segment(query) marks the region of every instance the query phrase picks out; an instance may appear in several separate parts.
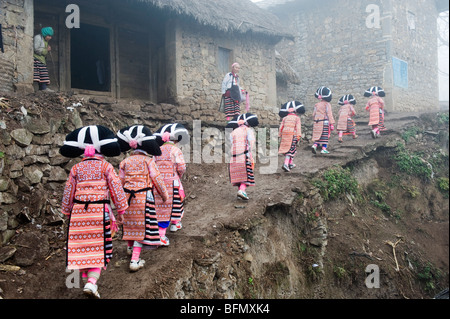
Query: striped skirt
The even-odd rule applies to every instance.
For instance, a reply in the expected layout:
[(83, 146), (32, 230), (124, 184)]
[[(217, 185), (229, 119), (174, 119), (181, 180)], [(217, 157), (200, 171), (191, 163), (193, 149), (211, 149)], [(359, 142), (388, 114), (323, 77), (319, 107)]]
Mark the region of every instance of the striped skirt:
[(104, 234), (105, 244), (105, 268), (108, 263), (109, 263), (113, 256), (113, 251), (112, 236), (113, 238), (111, 227), (111, 223), (108, 211), (105, 215), (105, 230)]
[(225, 115), (228, 117), (233, 117), (240, 114), (240, 103), (237, 102), (230, 97), (226, 97), (225, 95)]
[(294, 158), (297, 153), (297, 150), (298, 140), (295, 136), (292, 141), (291, 147), (290, 147), (289, 151), (285, 154), (283, 155), (288, 156)]
[(139, 243), (150, 246), (161, 245), (158, 223), (156, 216), (155, 200), (154, 198), (153, 191), (147, 191), (145, 211), (145, 234), (143, 240), (138, 240)]
[(385, 127), (384, 120), (384, 113), (380, 112), (380, 117), (378, 127), (380, 131), (385, 131), (388, 129)]
[(229, 173), (230, 181), (233, 186), (238, 186), (243, 183), (248, 186), (255, 186), (254, 171), (254, 167), (246, 153), (237, 157), (232, 158), (232, 162), (229, 165)]
[(113, 246), (112, 241), (111, 222), (106, 204), (91, 204), (86, 211), (84, 204), (75, 204), (72, 209), (69, 221), (66, 256), (68, 269), (76, 269), (99, 268), (106, 267), (112, 257)]
[(34, 69), (33, 80), (34, 82), (45, 83), (49, 84), (50, 82), (49, 74), (47, 66), (36, 58), (34, 58)]
[(184, 212), (184, 199), (182, 200), (180, 193), (180, 188), (176, 186), (174, 186), (173, 191), (173, 202), (172, 207), (171, 222), (174, 223), (179, 222), (183, 218)]
[(329, 140), (330, 134), (329, 122), (328, 121), (324, 121), (324, 123), (322, 133), (320, 138), (315, 142), (318, 144), (328, 144)]
[(356, 130), (356, 123), (352, 120), (354, 119), (348, 118), (347, 123), (347, 127), (346, 131), (343, 132), (344, 135), (353, 135), (353, 134)]

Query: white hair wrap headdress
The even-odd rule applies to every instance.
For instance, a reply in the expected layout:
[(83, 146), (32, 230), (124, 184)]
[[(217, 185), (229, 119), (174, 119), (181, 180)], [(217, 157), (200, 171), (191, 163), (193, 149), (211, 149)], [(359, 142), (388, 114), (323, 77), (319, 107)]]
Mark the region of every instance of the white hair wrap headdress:
[[(101, 153), (101, 147), (107, 144), (117, 142), (117, 138), (112, 138), (108, 139), (100, 140), (97, 126), (88, 126), (81, 128), (81, 129), (78, 135), (77, 141), (64, 141), (64, 145), (72, 146), (73, 147), (77, 147), (84, 150), (88, 146), (93, 146), (97, 152), (97, 153)], [(92, 141), (92, 144), (85, 142), (86, 134), (88, 130)]]
[[(146, 135), (148, 134), (143, 133), (144, 126), (140, 125), (135, 125), (133, 126), (132, 126), (128, 129), (122, 132), (120, 130), (117, 134), (118, 137), (124, 141), (128, 142), (129, 143), (135, 140), (140, 147), (144, 141), (155, 140), (156, 140), (156, 136), (150, 135), (152, 136)], [(133, 130), (135, 130), (136, 128), (137, 132), (135, 136), (132, 136)]]

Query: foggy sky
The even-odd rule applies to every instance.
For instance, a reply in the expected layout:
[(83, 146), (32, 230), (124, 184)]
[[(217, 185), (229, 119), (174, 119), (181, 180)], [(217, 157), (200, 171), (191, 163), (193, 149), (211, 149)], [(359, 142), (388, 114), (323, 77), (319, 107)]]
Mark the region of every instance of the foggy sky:
[[(439, 101), (449, 101), (449, 77), (439, 74)], [(438, 49), (439, 65), (439, 69), (449, 74), (449, 47), (442, 47)], [(282, 3), (287, 1), (285, 0), (250, 0), (256, 3), (260, 2), (264, 2), (265, 4), (274, 3)]]

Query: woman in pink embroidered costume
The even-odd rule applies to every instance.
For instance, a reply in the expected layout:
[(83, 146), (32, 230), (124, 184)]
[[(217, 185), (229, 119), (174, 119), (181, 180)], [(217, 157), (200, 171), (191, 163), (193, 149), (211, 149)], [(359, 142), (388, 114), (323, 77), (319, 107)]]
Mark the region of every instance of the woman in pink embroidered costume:
[(155, 197), (157, 217), (160, 237), (162, 245), (167, 246), (171, 243), (166, 235), (167, 228), (170, 226), (170, 231), (174, 232), (179, 230), (183, 227), (181, 221), (184, 215), (184, 204), (185, 194), (181, 179), (186, 171), (186, 165), (182, 151), (177, 147), (178, 143), (189, 143), (189, 134), (185, 127), (178, 123), (173, 123), (162, 126), (155, 134), (161, 145), (161, 156), (155, 156), (155, 162), (163, 177), (169, 195), (169, 199), (165, 204), (157, 193)]
[(67, 268), (81, 270), (83, 279), (86, 283), (83, 290), (87, 295), (100, 298), (97, 283), (102, 267), (104, 270), (112, 257), (112, 238), (117, 228), (114, 215), (110, 203), (111, 199), (119, 213), (118, 222), (121, 223), (123, 219), (122, 214), (128, 207), (126, 196), (118, 176), (113, 167), (103, 156), (111, 157), (120, 155), (120, 147), (112, 131), (105, 127), (97, 125), (82, 127), (67, 135), (64, 144), (60, 149), (61, 155), (71, 158), (75, 158), (85, 153), (82, 161), (72, 167), (64, 191), (61, 210), (69, 219), (67, 250)]
[(338, 120), (337, 129), (339, 136), (338, 140), (341, 144), (343, 141), (343, 135), (352, 135), (354, 140), (358, 137), (356, 133), (356, 124), (352, 118), (356, 115), (354, 107), (356, 101), (353, 95), (344, 95), (338, 102), (341, 107), (338, 114)]
[(159, 145), (148, 127), (141, 125), (132, 125), (118, 131), (117, 136), (122, 152), (127, 152), (131, 150), (130, 155), (119, 164), (119, 177), (124, 189), (128, 196), (128, 209), (125, 211), (123, 225), (123, 235), (122, 239), (127, 241), (127, 253), (132, 256), (129, 267), (130, 271), (134, 272), (144, 267), (145, 261), (140, 258), (141, 251), (143, 247), (158, 247), (161, 243), (157, 223), (154, 195), (155, 193), (159, 194), (165, 203), (169, 196), (162, 176), (156, 165), (154, 160), (151, 156), (161, 155), (161, 150)]
[(384, 110), (385, 104), (382, 98), (386, 95), (383, 89), (379, 87), (372, 87), (365, 92), (364, 96), (370, 98), (366, 105), (366, 110), (370, 112), (369, 119), (369, 126), (371, 126), (371, 134), (373, 138), (377, 138), (381, 136), (380, 132), (386, 129), (384, 125), (384, 115), (385, 111)]
[(326, 87), (321, 87), (316, 91), (315, 96), (320, 102), (315, 105), (313, 113), (313, 133), (312, 140), (314, 143), (312, 147), (312, 152), (316, 155), (318, 146), (321, 145), (322, 148), (321, 153), (324, 154), (328, 154), (329, 152), (327, 149), (331, 133), (334, 129), (335, 120), (333, 116), (331, 104), (329, 103), (332, 99), (332, 93), (330, 89)]
[(285, 160), (282, 169), (287, 172), (296, 167), (296, 166), (293, 162), (295, 156), (297, 152), (297, 146), (302, 135), (301, 120), (299, 115), (305, 113), (305, 109), (302, 103), (295, 101), (291, 101), (281, 106), (279, 114), (282, 119), (279, 130), (279, 135), (281, 138), (279, 150), (278, 154), (282, 154), (285, 156)]
[(240, 104), (243, 100), (243, 95), (245, 95), (246, 103), (246, 110), (248, 111), (249, 106), (248, 103), (248, 93), (240, 88), (240, 79), (238, 74), (240, 70), (240, 64), (236, 62), (232, 64), (231, 68), (231, 72), (226, 74), (222, 82), (221, 92), (224, 98), (226, 118), (229, 122), (233, 117), (241, 114), (241, 108)]
[(252, 153), (255, 149), (256, 142), (254, 130), (251, 128), (256, 126), (259, 124), (257, 116), (250, 113), (246, 113), (238, 116), (228, 123), (226, 129), (233, 129), (230, 135), (231, 145), (231, 156), (229, 166), (229, 175), (231, 184), (238, 187), (237, 197), (244, 200), (249, 200), (246, 190), (247, 187), (255, 185), (254, 172), (254, 168), (255, 162)]

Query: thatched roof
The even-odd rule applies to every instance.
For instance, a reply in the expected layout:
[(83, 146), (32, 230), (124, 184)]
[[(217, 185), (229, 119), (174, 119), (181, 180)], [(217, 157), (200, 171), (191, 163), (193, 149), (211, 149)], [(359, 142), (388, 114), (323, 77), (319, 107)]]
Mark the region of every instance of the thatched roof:
[(249, 32), (258, 33), (264, 35), (277, 37), (290, 36), (281, 24), (276, 16), (261, 8), (249, 0), (135, 0), (135, 1), (148, 4), (175, 14), (192, 18), (200, 24), (213, 27), (221, 31), (228, 32), (246, 33)]
[(294, 84), (300, 84), (300, 77), (297, 73), (292, 67), (286, 59), (282, 57), (278, 51), (276, 51), (276, 72), (277, 78), (281, 79), (287, 82)]

